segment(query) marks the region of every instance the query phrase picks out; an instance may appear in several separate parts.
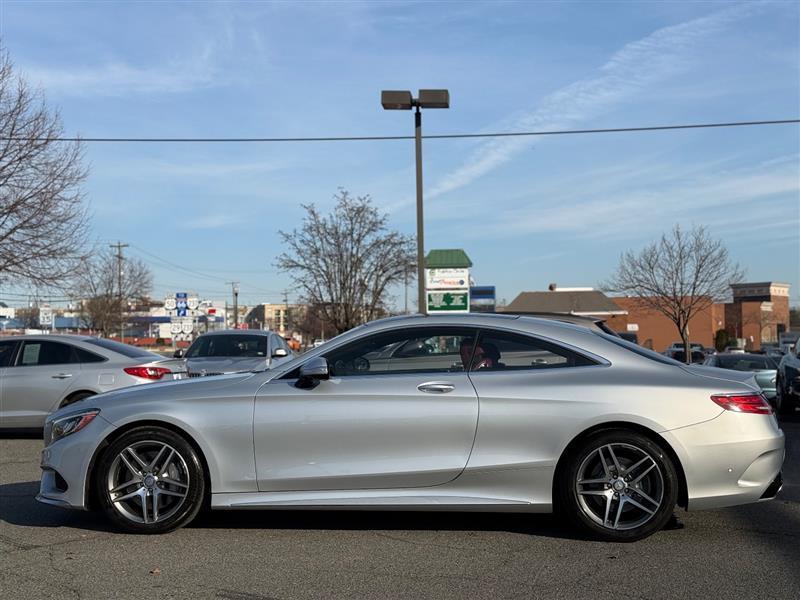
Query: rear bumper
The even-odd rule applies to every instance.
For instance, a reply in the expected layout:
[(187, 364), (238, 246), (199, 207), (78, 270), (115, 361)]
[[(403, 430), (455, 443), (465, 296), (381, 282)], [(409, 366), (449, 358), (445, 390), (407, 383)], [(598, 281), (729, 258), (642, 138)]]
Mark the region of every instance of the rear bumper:
[(775, 482), (779, 479), (785, 453), (784, 446), (784, 435), (778, 426), (774, 416), (742, 414), (726, 411), (718, 417), (708, 422), (662, 433), (679, 455), (686, 479), (689, 510), (700, 510), (746, 504), (768, 499), (777, 494), (781, 484)]
[(760, 500), (769, 500), (774, 499), (781, 490), (783, 486), (783, 481), (781, 472), (777, 476), (761, 496)]

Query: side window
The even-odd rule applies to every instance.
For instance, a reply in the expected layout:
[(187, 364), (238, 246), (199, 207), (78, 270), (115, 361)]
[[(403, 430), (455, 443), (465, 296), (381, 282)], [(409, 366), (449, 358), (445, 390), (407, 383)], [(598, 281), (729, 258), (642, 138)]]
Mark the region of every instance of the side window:
[(461, 359), (465, 348), (470, 348), (474, 345), (475, 331), (467, 328), (429, 327), (427, 328), (405, 329), (377, 334), (333, 350), (324, 355), (329, 363), (333, 376), (374, 375), (382, 374), (463, 372), (465, 361)]
[(9, 366), (14, 356), (15, 351), (18, 342), (14, 341), (2, 341), (0, 344), (0, 368)]
[(57, 342), (43, 341), (26, 341), (23, 346), (22, 353), (18, 364), (22, 366), (35, 366), (64, 364), (77, 362), (77, 356), (73, 351), (73, 347), (69, 345)]
[(95, 363), (104, 362), (106, 359), (98, 355), (78, 347), (74, 347), (74, 350), (77, 356), (78, 362), (83, 363)]
[(562, 368), (598, 364), (590, 359), (560, 346), (545, 341), (519, 334), (491, 331), (482, 331), (474, 350), (470, 371), (524, 370)]

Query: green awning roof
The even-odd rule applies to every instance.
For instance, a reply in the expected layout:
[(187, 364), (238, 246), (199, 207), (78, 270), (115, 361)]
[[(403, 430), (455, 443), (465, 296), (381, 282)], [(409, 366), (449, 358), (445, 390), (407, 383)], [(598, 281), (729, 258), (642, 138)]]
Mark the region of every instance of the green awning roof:
[(429, 251), (425, 259), (425, 267), (433, 269), (438, 268), (469, 268), (473, 266), (471, 261), (463, 249), (437, 249)]

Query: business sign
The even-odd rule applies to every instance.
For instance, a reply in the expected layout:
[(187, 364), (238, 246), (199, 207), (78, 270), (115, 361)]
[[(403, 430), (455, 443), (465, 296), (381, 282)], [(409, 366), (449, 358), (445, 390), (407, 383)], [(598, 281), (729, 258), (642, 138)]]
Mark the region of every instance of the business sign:
[(436, 290), (453, 289), (462, 290), (469, 287), (469, 269), (465, 268), (439, 268), (435, 269), (426, 269), (426, 289), (431, 290)]
[(430, 291), (427, 294), (427, 308), (429, 313), (440, 312), (469, 312), (469, 289), (454, 290)]
[(495, 286), (472, 286), (470, 289), (470, 312), (480, 312), (491, 313), (495, 312), (496, 304), (496, 291)]

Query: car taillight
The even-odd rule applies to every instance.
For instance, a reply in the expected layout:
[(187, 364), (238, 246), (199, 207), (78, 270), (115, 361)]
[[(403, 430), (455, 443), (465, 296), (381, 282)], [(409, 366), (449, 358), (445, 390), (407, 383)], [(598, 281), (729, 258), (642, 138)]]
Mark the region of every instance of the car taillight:
[(734, 412), (756, 414), (772, 414), (772, 408), (762, 394), (756, 393), (747, 393), (745, 394), (726, 394), (712, 395), (711, 400), (723, 408)]
[(163, 376), (171, 373), (170, 369), (159, 367), (137, 366), (135, 367), (130, 367), (124, 368), (125, 373), (133, 376), (153, 380), (160, 380)]

